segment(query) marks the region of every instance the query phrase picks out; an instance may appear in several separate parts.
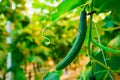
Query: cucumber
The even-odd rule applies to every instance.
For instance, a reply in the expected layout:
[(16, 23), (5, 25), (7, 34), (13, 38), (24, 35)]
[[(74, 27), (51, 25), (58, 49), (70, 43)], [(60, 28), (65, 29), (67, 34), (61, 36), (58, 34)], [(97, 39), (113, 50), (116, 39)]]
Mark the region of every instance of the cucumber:
[(79, 52), (85, 39), (87, 27), (86, 17), (86, 13), (85, 9), (83, 10), (82, 11), (80, 17), (80, 21), (78, 30), (78, 34), (77, 35), (74, 43), (72, 47), (69, 52), (64, 59), (57, 64), (56, 69), (57, 70), (61, 70), (68, 66), (71, 62), (75, 59)]

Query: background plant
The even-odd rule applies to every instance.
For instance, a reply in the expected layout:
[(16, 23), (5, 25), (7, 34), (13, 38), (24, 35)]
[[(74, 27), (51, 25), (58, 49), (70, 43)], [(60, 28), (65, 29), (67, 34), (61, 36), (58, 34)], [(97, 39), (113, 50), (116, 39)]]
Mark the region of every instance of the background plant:
[[(67, 53), (72, 46), (75, 36), (77, 33), (78, 26), (79, 22), (79, 17), (80, 13), (83, 8), (83, 6), (87, 4), (91, 4), (91, 0), (73, 0), (75, 1), (67, 0), (62, 1), (60, 0), (33, 0), (29, 1), (23, 0), (1, 0), (0, 3), (0, 22), (1, 20), (0, 27), (0, 56), (1, 54), (0, 62), (0, 69), (1, 69), (0, 73), (3, 74), (6, 70), (6, 63), (5, 63), (7, 56), (7, 51), (11, 51), (13, 56), (12, 57), (13, 65), (17, 65), (12, 69), (14, 75), (14, 79), (16, 80), (20, 77), (22, 76), (24, 80), (25, 78), (24, 69), (21, 67), (25, 66), (26, 62), (36, 62), (42, 67), (49, 65), (44, 62), (47, 61), (49, 57), (50, 58), (54, 61), (54, 64), (57, 64), (60, 60), (64, 58)], [(105, 46), (111, 48), (118, 50), (120, 49), (120, 26), (119, 1), (117, 0), (112, 1), (110, 0), (93, 0), (93, 10), (97, 10), (95, 14), (93, 14), (92, 34), (92, 38), (100, 43)], [(120, 73), (119, 68), (119, 59), (120, 55), (115, 53), (104, 50), (103, 50), (107, 64), (110, 68), (112, 71), (112, 75)], [(100, 63), (94, 62), (95, 68), (95, 75), (97, 79), (98, 80), (105, 79), (109, 78), (109, 75), (107, 75), (107, 69), (99, 64)], [(13, 44), (11, 45), (6, 44), (6, 37), (11, 35), (6, 32), (5, 27), (8, 20), (12, 22), (13, 32)], [(103, 65), (105, 61), (103, 58), (102, 51), (96, 46), (92, 45), (92, 48), (91, 53), (92, 53), (95, 60), (101, 62)], [(89, 30), (87, 32), (87, 36), (84, 44), (80, 53), (87, 55), (88, 55), (88, 42)], [(91, 70), (91, 66), (89, 63), (86, 67), (86, 76), (88, 73), (88, 78), (90, 74), (89, 71)], [(42, 36), (45, 36), (50, 40), (50, 44), (46, 44), (47, 39), (46, 39)], [(44, 34), (42, 35), (43, 29), (45, 29)], [(90, 8), (88, 8), (87, 11), (90, 12)], [(87, 22), (90, 23), (89, 18), (88, 18)], [(80, 77), (84, 77), (80, 73)], [(38, 79), (42, 76), (40, 76), (36, 79), (40, 80)], [(91, 29), (89, 27), (88, 25), (88, 29)], [(53, 4), (57, 3), (57, 5)], [(16, 75), (19, 74), (21, 75)]]

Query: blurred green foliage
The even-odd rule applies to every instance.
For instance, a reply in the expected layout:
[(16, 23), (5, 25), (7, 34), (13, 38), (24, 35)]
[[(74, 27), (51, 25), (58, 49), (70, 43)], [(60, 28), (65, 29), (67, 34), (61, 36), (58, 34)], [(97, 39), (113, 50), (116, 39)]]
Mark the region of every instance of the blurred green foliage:
[[(0, 58), (0, 71), (4, 70), (5, 73), (6, 69), (6, 64), (7, 52), (11, 51), (12, 53), (12, 64), (16, 66), (12, 69), (12, 70), (15, 76), (14, 75), (14, 80), (18, 80), (20, 77), (24, 80), (25, 80), (24, 72), (21, 67), (21, 66), (25, 65), (25, 62), (36, 62), (40, 64), (41, 66), (45, 66), (48, 65), (44, 62), (48, 60), (49, 56), (54, 62), (56, 64), (64, 57), (72, 46), (73, 43), (77, 32), (79, 21), (79, 17), (81, 10), (82, 9), (84, 5), (89, 4), (89, 0), (82, 0), (84, 1), (76, 0), (73, 1), (69, 0), (17, 0), (1, 0), (0, 5)], [(106, 46), (116, 49), (120, 49), (120, 16), (119, 1), (117, 0), (105, 0), (107, 1), (99, 0), (95, 0), (94, 5), (94, 10), (98, 11), (93, 16), (93, 23), (94, 21), (92, 32), (92, 38), (96, 39), (96, 41), (98, 37), (100, 37), (101, 43)], [(104, 51), (106, 58), (109, 58), (107, 62), (109, 67), (114, 70), (118, 70), (119, 72), (120, 63), (119, 65), (120, 56), (111, 53), (106, 51)], [(7, 20), (8, 21), (11, 21), (12, 25), (12, 44), (10, 45), (6, 44), (6, 37), (10, 36), (10, 34), (6, 32), (6, 28), (5, 30)], [(98, 54), (94, 57), (101, 62), (104, 63), (102, 57), (101, 53), (98, 48), (94, 46), (93, 50), (93, 54)], [(84, 45), (83, 45), (81, 53), (86, 54), (87, 54), (88, 31), (87, 30), (87, 36)], [(45, 36), (50, 39), (50, 44), (45, 43), (47, 40), (42, 36), (42, 32), (45, 27), (44, 36)], [(101, 66), (96, 63), (96, 72), (100, 70), (104, 70)], [(97, 80), (101, 80), (101, 79), (104, 75), (103, 76), (100, 72), (101, 76), (99, 76)], [(97, 31), (100, 35), (97, 35), (95, 27), (99, 30)], [(89, 8), (87, 8), (87, 11), (89, 11)], [(87, 20), (88, 24), (89, 24), (89, 20)], [(89, 30), (89, 25), (88, 26), (88, 30)], [(55, 22), (53, 21), (58, 20)]]

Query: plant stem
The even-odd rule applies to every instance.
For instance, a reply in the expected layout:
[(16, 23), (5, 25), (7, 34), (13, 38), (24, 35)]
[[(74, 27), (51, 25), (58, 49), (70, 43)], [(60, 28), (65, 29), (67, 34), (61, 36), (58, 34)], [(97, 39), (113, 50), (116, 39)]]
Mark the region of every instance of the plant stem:
[(120, 50), (117, 50), (109, 48), (101, 44), (99, 44), (96, 42), (94, 42), (96, 41), (92, 39), (90, 40), (94, 45), (98, 46), (98, 47), (108, 51), (114, 53), (118, 53), (119, 55), (120, 51)]
[[(92, 55), (91, 48), (91, 44), (90, 46), (91, 41), (90, 41), (92, 37), (92, 13), (90, 16), (90, 27), (89, 32), (88, 45), (88, 53), (90, 57), (91, 66), (92, 68), (92, 75), (93, 75), (95, 70), (94, 65), (94, 63), (91, 57)], [(93, 0), (91, 0), (90, 8), (90, 12), (92, 12), (93, 8)]]
[(90, 57), (94, 60), (93, 61), (97, 63), (103, 67), (111, 72), (113, 72), (111, 69), (104, 64), (97, 60), (93, 57), (92, 56)]

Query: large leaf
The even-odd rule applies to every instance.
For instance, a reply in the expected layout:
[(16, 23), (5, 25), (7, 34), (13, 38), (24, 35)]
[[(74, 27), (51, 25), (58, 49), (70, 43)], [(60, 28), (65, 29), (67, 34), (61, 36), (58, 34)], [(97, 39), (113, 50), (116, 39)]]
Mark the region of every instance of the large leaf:
[(112, 70), (116, 70), (120, 72), (120, 55), (111, 55), (111, 53), (108, 61), (108, 64)]
[[(104, 0), (106, 1), (102, 0), (94, 0), (94, 5), (93, 5), (97, 10), (98, 13), (111, 11), (113, 13), (111, 15), (114, 20), (119, 21), (120, 21), (120, 15), (117, 13), (120, 13), (119, 5), (118, 0)], [(60, 17), (60, 15), (66, 12), (68, 12), (68, 11), (73, 9), (85, 3), (87, 0), (62, 0), (64, 1), (60, 4), (59, 5), (57, 8), (57, 12), (52, 15), (52, 19), (55, 20), (59, 17)]]
[[(94, 69), (96, 74), (95, 75), (97, 80), (105, 80), (103, 79), (107, 77), (105, 75), (106, 73), (107, 72), (103, 72), (97, 73), (100, 71), (105, 71), (106, 69), (102, 66), (97, 63), (93, 64), (95, 65), (95, 68)], [(95, 59), (99, 61), (104, 64), (104, 61), (101, 50), (95, 57)], [(105, 56), (105, 51), (104, 54)], [(93, 54), (94, 54), (94, 53), (93, 52)]]
[(119, 1), (117, 0), (94, 0), (95, 2), (94, 3), (94, 7), (98, 9), (97, 13), (98, 12), (101, 13), (102, 12), (106, 12), (111, 11), (111, 15), (114, 20), (120, 22), (120, 13), (119, 15), (120, 11), (119, 6)]
[(57, 12), (52, 15), (52, 19), (55, 20), (62, 14), (75, 8), (81, 5), (87, 1), (85, 0), (64, 0), (57, 8)]
[(52, 71), (54, 72), (49, 72), (44, 76), (43, 80), (61, 80), (59, 78), (61, 74), (61, 71)]

